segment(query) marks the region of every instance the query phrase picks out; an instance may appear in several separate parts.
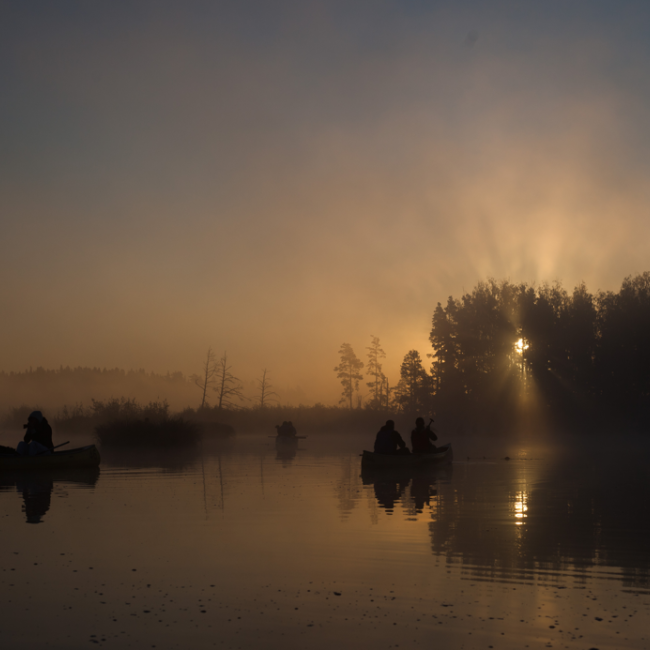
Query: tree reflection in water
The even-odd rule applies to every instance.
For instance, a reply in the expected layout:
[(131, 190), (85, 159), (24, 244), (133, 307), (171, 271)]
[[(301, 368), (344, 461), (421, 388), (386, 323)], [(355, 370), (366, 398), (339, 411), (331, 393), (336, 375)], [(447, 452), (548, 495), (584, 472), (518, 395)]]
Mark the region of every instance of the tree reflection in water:
[(289, 466), (297, 454), (298, 446), (298, 441), (296, 438), (279, 436), (275, 438), (276, 454), (276, 460), (280, 461), (284, 467)]
[(363, 484), (373, 489), (375, 502), (390, 516), (399, 509), (410, 521), (426, 517), (432, 553), (460, 566), (468, 577), (493, 581), (526, 581), (534, 579), (557, 582), (569, 576), (578, 584), (584, 579), (586, 571), (601, 573), (604, 577), (613, 577), (612, 568), (625, 587), (637, 589), (650, 589), (650, 557), (646, 552), (650, 531), (650, 520), (645, 513), (650, 497), (650, 488), (643, 459), (614, 463), (602, 453), (547, 462), (511, 461), (456, 463), (452, 474), (451, 469), (424, 471), (389, 469), (361, 472)]
[(451, 475), (451, 466), (436, 468), (363, 468), (361, 476), (363, 484), (367, 486), (373, 485), (375, 497), (380, 507), (386, 510), (386, 514), (393, 515), (397, 503), (401, 503), (403, 510), (410, 516), (423, 513), (425, 506), (431, 506), (431, 498), (437, 496), (437, 490), (436, 485), (438, 480), (448, 480)]

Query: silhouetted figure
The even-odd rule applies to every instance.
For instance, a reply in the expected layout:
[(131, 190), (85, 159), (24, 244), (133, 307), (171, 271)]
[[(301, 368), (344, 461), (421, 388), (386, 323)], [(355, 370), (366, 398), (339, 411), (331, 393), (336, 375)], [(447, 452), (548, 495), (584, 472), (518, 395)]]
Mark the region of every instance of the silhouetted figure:
[(293, 425), (291, 421), (283, 421), (282, 425), (276, 425), (276, 428), (278, 436), (289, 437), (296, 437), (297, 433), (296, 429)]
[(33, 411), (28, 417), (28, 423), (22, 426), (26, 429), (24, 440), (19, 443), (17, 447), (17, 452), (22, 455), (28, 455), (32, 456), (53, 451), (52, 432), (51, 427), (46, 419), (40, 411)]
[(416, 427), (411, 433), (411, 440), (413, 453), (431, 453), (436, 451), (436, 447), (431, 441), (437, 441), (437, 436), (431, 429), (432, 419), (425, 428), (424, 419), (419, 416), (416, 420)]
[(380, 454), (406, 454), (410, 453), (400, 434), (394, 428), (394, 421), (388, 420), (376, 435), (376, 439), (374, 445), (374, 452)]

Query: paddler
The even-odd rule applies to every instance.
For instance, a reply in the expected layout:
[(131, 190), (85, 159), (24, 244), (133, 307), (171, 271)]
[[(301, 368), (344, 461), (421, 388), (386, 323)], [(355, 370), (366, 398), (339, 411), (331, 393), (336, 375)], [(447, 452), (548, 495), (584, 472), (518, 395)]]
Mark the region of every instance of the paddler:
[(32, 456), (53, 451), (52, 433), (52, 429), (47, 420), (40, 411), (33, 411), (28, 417), (28, 422), (22, 427), (26, 429), (25, 437), (17, 446), (17, 452), (22, 455), (28, 455)]
[(283, 421), (282, 425), (276, 425), (277, 434), (281, 437), (296, 437), (297, 431), (291, 421)]
[(378, 454), (406, 454), (410, 453), (404, 441), (399, 433), (395, 429), (395, 425), (393, 420), (388, 420), (377, 434), (374, 446), (374, 452)]
[(432, 441), (437, 441), (437, 436), (430, 427), (433, 422), (433, 418), (425, 428), (424, 419), (419, 416), (416, 420), (416, 427), (411, 433), (411, 440), (413, 453), (432, 453), (436, 451), (436, 447)]

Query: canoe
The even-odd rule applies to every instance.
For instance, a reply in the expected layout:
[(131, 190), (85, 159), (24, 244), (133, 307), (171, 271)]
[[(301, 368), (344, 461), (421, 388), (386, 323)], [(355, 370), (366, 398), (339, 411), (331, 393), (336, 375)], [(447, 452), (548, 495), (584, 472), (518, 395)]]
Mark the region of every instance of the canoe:
[(24, 456), (17, 454), (0, 454), (0, 470), (6, 469), (11, 470), (33, 470), (90, 467), (97, 467), (100, 463), (100, 455), (95, 445), (90, 445), (80, 448), (63, 451), (56, 451), (49, 454), (45, 454), (36, 456)]
[(298, 445), (298, 436), (275, 436), (275, 442), (276, 446), (281, 446), (292, 447)]
[(402, 467), (424, 467), (436, 465), (443, 465), (451, 463), (453, 459), (453, 455), (451, 443), (437, 448), (436, 453), (404, 454), (378, 454), (364, 450), (362, 456), (362, 468)]

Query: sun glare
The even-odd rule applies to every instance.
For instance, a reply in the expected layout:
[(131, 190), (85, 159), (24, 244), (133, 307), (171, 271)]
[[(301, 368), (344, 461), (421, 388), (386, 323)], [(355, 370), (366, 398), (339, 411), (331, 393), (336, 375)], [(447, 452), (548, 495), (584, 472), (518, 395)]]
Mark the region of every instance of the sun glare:
[(520, 525), (524, 522), (522, 520), (526, 518), (528, 509), (527, 500), (528, 500), (526, 491), (521, 491), (516, 493), (514, 503), (514, 516), (517, 521), (515, 521), (515, 525)]
[(523, 354), (523, 352), (529, 348), (529, 346), (527, 342), (522, 338), (520, 338), (515, 345), (516, 350), (518, 354)]

